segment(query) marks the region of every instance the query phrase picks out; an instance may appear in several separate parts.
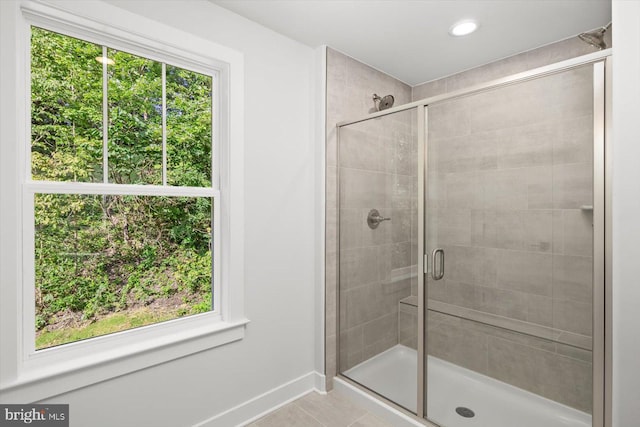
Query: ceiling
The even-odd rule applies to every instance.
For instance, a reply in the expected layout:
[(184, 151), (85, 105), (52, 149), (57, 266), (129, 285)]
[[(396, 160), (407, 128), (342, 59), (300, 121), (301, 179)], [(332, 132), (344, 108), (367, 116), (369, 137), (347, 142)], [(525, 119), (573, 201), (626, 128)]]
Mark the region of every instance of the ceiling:
[[(219, 5), (302, 43), (314, 47), (325, 44), (391, 75), (413, 86), (556, 41), (577, 35), (582, 32), (606, 25), (611, 19), (611, 0), (344, 0), (210, 0)], [(463, 37), (452, 37), (447, 33), (454, 23), (464, 19), (475, 19), (481, 26), (474, 34)]]

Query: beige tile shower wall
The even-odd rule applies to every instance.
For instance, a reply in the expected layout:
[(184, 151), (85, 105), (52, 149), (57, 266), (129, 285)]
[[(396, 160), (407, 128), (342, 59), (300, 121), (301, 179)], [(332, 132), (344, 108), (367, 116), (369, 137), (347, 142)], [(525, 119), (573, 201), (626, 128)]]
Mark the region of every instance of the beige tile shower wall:
[[(372, 96), (374, 92), (381, 96), (392, 94), (395, 98), (395, 105), (404, 104), (411, 101), (411, 87), (393, 78), (332, 49), (327, 49), (327, 53), (326, 134), (326, 234), (325, 238), (326, 250), (325, 282), (326, 302), (325, 319), (326, 317), (325, 368), (328, 389), (332, 388), (332, 378), (336, 375), (337, 359), (337, 312), (337, 243), (337, 223), (338, 219), (337, 204), (338, 186), (337, 177), (337, 163), (336, 126), (338, 122), (358, 117), (374, 111)], [(351, 331), (355, 337), (354, 342), (365, 338), (364, 325), (361, 331), (357, 329)], [(375, 296), (375, 290), (370, 293)]]

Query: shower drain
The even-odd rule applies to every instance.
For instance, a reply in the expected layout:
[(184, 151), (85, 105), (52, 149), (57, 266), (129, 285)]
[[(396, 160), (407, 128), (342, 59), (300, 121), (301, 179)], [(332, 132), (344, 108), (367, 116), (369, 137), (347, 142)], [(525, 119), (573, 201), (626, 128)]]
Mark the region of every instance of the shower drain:
[(471, 418), (475, 416), (475, 412), (470, 409), (465, 407), (457, 407), (455, 410), (457, 414), (463, 417), (467, 418)]

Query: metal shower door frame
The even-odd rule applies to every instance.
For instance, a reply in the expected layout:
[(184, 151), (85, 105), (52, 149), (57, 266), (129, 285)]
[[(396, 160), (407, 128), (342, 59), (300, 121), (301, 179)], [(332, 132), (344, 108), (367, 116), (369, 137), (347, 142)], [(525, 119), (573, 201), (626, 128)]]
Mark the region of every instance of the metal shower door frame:
[[(364, 116), (354, 120), (340, 122), (336, 125), (338, 161), (337, 174), (337, 212), (337, 279), (336, 305), (337, 309), (336, 340), (337, 375), (349, 383), (385, 402), (429, 426), (438, 426), (426, 418), (427, 386), (427, 344), (426, 340), (427, 320), (425, 278), (428, 269), (425, 260), (426, 229), (425, 224), (428, 154), (427, 126), (428, 106), (443, 101), (470, 95), (559, 73), (589, 64), (593, 65), (594, 111), (593, 210), (593, 350), (592, 356), (593, 378), (592, 427), (611, 427), (611, 308), (611, 174), (611, 82), (612, 52), (610, 48), (601, 51), (552, 64), (460, 90), (424, 99)], [(418, 366), (417, 414), (413, 414), (396, 404), (341, 374), (340, 359), (340, 218), (340, 165), (339, 161), (340, 143), (340, 128), (345, 126), (416, 108), (418, 136), (418, 257), (416, 261), (418, 269)]]

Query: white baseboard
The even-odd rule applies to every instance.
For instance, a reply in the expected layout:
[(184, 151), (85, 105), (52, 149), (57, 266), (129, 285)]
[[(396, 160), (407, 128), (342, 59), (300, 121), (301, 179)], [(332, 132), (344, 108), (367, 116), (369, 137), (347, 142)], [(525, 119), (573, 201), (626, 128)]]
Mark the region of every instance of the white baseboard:
[(325, 388), (325, 376), (314, 371), (279, 386), (197, 424), (193, 427), (218, 427), (241, 426), (248, 424), (281, 407), (313, 391), (321, 393), (326, 393)]
[(314, 372), (315, 376), (315, 391), (318, 393), (322, 394), (326, 394), (327, 393), (326, 386), (326, 376), (317, 372)]

